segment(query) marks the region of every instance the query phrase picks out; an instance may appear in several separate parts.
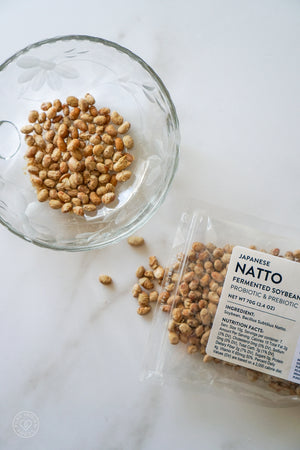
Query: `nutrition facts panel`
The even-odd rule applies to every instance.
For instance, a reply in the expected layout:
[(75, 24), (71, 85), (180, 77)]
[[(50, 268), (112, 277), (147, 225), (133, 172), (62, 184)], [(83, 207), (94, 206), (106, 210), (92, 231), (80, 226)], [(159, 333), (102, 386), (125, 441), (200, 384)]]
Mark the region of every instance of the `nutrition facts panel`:
[(286, 259), (238, 246), (233, 249), (217, 311), (206, 350), (208, 354), (219, 359), (292, 381), (300, 384), (300, 282), (300, 264)]
[(290, 380), (300, 384), (300, 337), (299, 337), (295, 354), (291, 369), (289, 378)]

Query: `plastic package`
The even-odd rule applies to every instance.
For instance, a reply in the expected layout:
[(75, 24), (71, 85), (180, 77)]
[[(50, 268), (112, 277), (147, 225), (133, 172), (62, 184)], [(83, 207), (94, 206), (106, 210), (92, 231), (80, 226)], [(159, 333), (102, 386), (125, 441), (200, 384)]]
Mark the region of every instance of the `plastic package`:
[[(203, 390), (221, 388), (228, 391), (233, 391), (250, 399), (271, 406), (299, 405), (300, 401), (300, 294), (300, 249), (300, 241), (296, 231), (261, 221), (256, 218), (206, 206), (204, 210), (183, 212), (167, 263), (167, 267), (154, 317), (146, 350), (142, 378), (169, 382), (176, 380)], [(206, 354), (207, 342), (220, 356)], [(225, 283), (228, 288), (225, 295)]]

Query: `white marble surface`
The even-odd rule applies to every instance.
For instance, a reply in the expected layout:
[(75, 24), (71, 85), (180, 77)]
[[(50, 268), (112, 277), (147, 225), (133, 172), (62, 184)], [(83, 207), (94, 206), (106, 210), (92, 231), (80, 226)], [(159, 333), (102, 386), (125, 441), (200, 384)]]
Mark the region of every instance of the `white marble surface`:
[[(195, 392), (181, 385), (156, 386), (139, 380), (142, 358), (152, 319), (137, 316), (135, 303), (130, 294), (136, 267), (145, 261), (150, 254), (156, 254), (163, 262), (186, 198), (192, 197), (237, 209), (283, 224), (299, 225), (299, 137), (300, 3), (295, 0), (214, 1), (191, 0), (143, 1), (72, 1), (2, 0), (0, 6), (0, 62), (26, 45), (47, 37), (65, 34), (90, 34), (118, 42), (132, 50), (150, 64), (168, 86), (179, 115), (182, 136), (180, 165), (168, 197), (159, 211), (140, 232), (148, 243), (143, 249), (133, 249), (125, 242), (97, 251), (71, 254), (43, 249), (21, 240), (1, 226), (0, 231), (1, 258), (0, 331), (0, 449), (8, 450), (149, 450), (194, 448), (204, 450), (300, 450), (299, 408), (273, 409), (246, 403), (239, 398)], [(34, 437), (25, 439), (17, 436), (12, 429), (12, 420), (17, 413), (24, 410), (33, 412), (39, 417), (40, 429)], [(101, 286), (96, 279), (101, 272), (109, 273), (115, 281), (112, 287)]]

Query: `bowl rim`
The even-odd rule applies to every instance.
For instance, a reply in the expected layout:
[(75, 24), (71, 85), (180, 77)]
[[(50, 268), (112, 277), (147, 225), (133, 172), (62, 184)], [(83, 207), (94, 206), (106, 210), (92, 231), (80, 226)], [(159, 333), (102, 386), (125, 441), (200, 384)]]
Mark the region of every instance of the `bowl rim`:
[(60, 35), (37, 41), (23, 48), (16, 52), (0, 64), (0, 73), (11, 63), (20, 56), (26, 53), (32, 49), (40, 47), (46, 44), (50, 44), (62, 41), (76, 40), (79, 41), (88, 41), (111, 47), (127, 55), (141, 65), (150, 75), (156, 82), (163, 94), (169, 107), (174, 127), (174, 132), (176, 137), (175, 148), (175, 153), (171, 170), (171, 174), (162, 194), (153, 202), (151, 208), (139, 218), (138, 222), (130, 223), (123, 227), (124, 231), (102, 242), (77, 246), (59, 245), (56, 243), (51, 243), (30, 237), (24, 234), (11, 225), (0, 216), (0, 224), (4, 225), (9, 231), (26, 241), (34, 244), (40, 247), (60, 251), (77, 252), (103, 248), (107, 246), (120, 241), (131, 235), (149, 221), (164, 201), (174, 177), (178, 166), (179, 158), (179, 150), (180, 138), (179, 121), (176, 109), (169, 92), (162, 80), (156, 72), (139, 56), (127, 48), (112, 41), (99, 37), (83, 34), (70, 34), (66, 35)]

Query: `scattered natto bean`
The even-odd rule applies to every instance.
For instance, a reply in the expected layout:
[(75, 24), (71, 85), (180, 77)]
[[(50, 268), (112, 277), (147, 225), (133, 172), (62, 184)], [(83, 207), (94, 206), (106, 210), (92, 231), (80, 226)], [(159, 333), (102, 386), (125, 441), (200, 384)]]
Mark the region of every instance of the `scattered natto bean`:
[(140, 246), (144, 244), (144, 238), (140, 236), (132, 236), (128, 237), (127, 242), (132, 246), (136, 246), (134, 247)]
[(25, 157), (27, 161), (27, 170), (30, 175), (32, 184), (36, 191), (38, 201), (43, 202), (48, 201), (51, 208), (60, 209), (63, 213), (72, 212), (79, 216), (96, 211), (100, 206), (114, 202), (117, 197), (116, 187), (119, 182), (125, 182), (130, 178), (132, 173), (128, 168), (134, 160), (133, 155), (127, 152), (134, 147), (134, 140), (128, 133), (131, 124), (115, 111), (111, 112), (107, 107), (97, 108), (95, 98), (88, 92), (82, 99), (71, 95), (67, 97), (65, 103), (56, 98), (53, 102), (43, 102), (40, 106), (41, 111), (33, 110), (28, 113), (28, 123), (21, 128), (21, 132), (25, 135), (25, 141), (28, 147)]
[(112, 283), (112, 278), (110, 276), (103, 274), (99, 276), (99, 279), (100, 283), (105, 284), (103, 285), (108, 285)]

